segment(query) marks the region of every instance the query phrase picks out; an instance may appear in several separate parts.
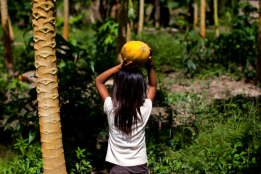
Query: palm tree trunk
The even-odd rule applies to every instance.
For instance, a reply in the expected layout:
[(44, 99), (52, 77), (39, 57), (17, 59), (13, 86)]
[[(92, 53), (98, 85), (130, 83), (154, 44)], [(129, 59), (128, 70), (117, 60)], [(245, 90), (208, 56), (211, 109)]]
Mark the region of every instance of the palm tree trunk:
[(154, 14), (155, 22), (155, 26), (157, 29), (160, 25), (160, 0), (155, 0), (155, 16)]
[(9, 24), (8, 17), (9, 19), (8, 11), (8, 7), (7, 0), (1, 0), (1, 19), (3, 30), (4, 44), (5, 48), (4, 50), (5, 58), (5, 62), (8, 73), (12, 76), (14, 75), (13, 57), (12, 54), (11, 40), (10, 35)]
[(204, 39), (205, 35), (205, 0), (201, 0), (201, 4), (200, 15), (200, 26), (201, 32), (200, 30), (201, 37), (203, 37)]
[(255, 84), (258, 85), (261, 81), (261, 0), (259, 2), (259, 22), (258, 37), (258, 49), (257, 64), (256, 75), (255, 80)]
[(215, 24), (216, 36), (219, 37), (219, 33), (218, 20), (218, 0), (214, 0), (214, 18)]
[(117, 55), (116, 59), (115, 64), (120, 64), (122, 61), (121, 53), (121, 49), (123, 46), (127, 41), (127, 34), (128, 16), (128, 0), (121, 0), (120, 4), (119, 25), (118, 33), (117, 44), (117, 49), (116, 51)]
[(144, 15), (144, 0), (140, 0), (139, 9), (139, 24), (138, 29), (139, 37), (141, 40), (142, 36), (143, 27)]
[(194, 26), (195, 31), (197, 29), (198, 21), (198, 1), (196, 0), (194, 0), (194, 22), (193, 20)]
[(66, 40), (68, 40), (69, 30), (69, 0), (64, 0), (64, 25), (63, 34), (63, 38)]
[(57, 71), (56, 57), (55, 26), (55, 4), (56, 0), (33, 0), (32, 3), (32, 12), (33, 18), (32, 22), (33, 26), (35, 57), (35, 63), (36, 71), (35, 75), (37, 80), (36, 87), (37, 94), (39, 120), (41, 140), (41, 145), (43, 161), (43, 174), (67, 174), (66, 170), (63, 146), (62, 137), (60, 117), (60, 112), (58, 94)]

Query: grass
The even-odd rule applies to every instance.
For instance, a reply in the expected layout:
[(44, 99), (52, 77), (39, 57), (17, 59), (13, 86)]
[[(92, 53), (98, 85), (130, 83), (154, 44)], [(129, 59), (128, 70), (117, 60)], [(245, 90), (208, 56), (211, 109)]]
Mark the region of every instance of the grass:
[[(235, 97), (231, 96), (229, 100), (214, 100), (210, 103), (206, 101), (207, 93), (170, 93), (167, 91), (163, 92), (168, 97), (164, 97), (171, 105), (168, 110), (172, 108), (172, 114), (166, 113), (162, 118), (166, 121), (162, 123), (162, 129), (159, 131), (157, 126), (153, 128), (153, 123), (149, 122), (149, 128), (147, 131), (147, 145), (150, 171), (153, 173), (169, 173), (173, 172), (178, 173), (258, 173), (261, 171), (259, 164), (261, 160), (261, 136), (260, 128), (261, 126), (259, 98), (250, 98), (239, 96)], [(168, 120), (172, 118), (174, 122), (183, 118), (182, 124), (178, 123), (176, 127), (171, 126)]]
[(10, 145), (7, 146), (3, 144), (0, 144), (0, 173), (4, 172), (1, 170), (5, 168), (9, 165), (9, 163), (8, 165), (9, 161), (14, 161), (18, 160), (19, 153), (16, 151), (14, 151), (13, 147)]

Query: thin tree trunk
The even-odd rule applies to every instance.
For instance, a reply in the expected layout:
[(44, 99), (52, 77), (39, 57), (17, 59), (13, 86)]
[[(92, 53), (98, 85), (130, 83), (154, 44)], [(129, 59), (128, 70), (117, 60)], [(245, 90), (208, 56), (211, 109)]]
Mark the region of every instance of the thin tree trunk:
[(201, 37), (203, 37), (204, 39), (205, 35), (205, 0), (201, 0), (201, 4), (200, 15), (200, 26), (201, 32), (200, 30)]
[(219, 33), (218, 20), (218, 0), (214, 0), (214, 18), (215, 24), (216, 36), (219, 37)]
[(144, 19), (144, 0), (140, 0), (139, 9), (139, 24), (138, 29), (139, 37), (141, 40), (142, 37), (143, 25), (144, 21), (143, 23)]
[(109, 1), (105, 1), (107, 2), (106, 5), (106, 19), (109, 17), (110, 13), (110, 6), (111, 0), (107, 0)]
[(131, 16), (130, 14), (129, 14), (131, 9), (131, 12), (133, 10), (134, 11), (133, 7), (132, 0), (129, 0), (128, 8), (128, 16), (127, 31), (127, 42), (131, 41), (131, 29), (132, 31), (131, 24), (134, 19), (132, 14)]
[(126, 42), (132, 41), (131, 40), (131, 33), (130, 20), (127, 24), (127, 37)]
[(99, 12), (101, 16), (102, 21), (105, 21), (106, 19), (106, 9), (107, 5), (106, 4), (106, 0), (100, 0), (99, 5), (100, 3), (99, 8)]
[(155, 22), (155, 26), (156, 28), (160, 27), (160, 0), (155, 0), (155, 16), (154, 14)]
[(60, 117), (60, 112), (58, 94), (57, 71), (56, 57), (55, 26), (55, 4), (56, 0), (33, 0), (32, 3), (32, 12), (33, 18), (32, 22), (33, 26), (35, 57), (35, 62), (36, 72), (35, 74), (37, 82), (36, 84), (37, 88), (36, 90), (38, 94), (37, 96), (38, 106), (38, 110), (40, 130), (41, 140), (41, 145), (43, 161), (43, 174), (67, 174), (66, 170), (63, 146), (62, 137)]
[(98, 20), (102, 22), (103, 22), (102, 17), (100, 11), (100, 1), (98, 0), (94, 0), (96, 1), (91, 1), (91, 17), (93, 20), (93, 22)]
[(197, 30), (198, 20), (198, 1), (196, 0), (194, 0), (194, 22), (193, 20), (194, 25), (194, 29)]
[(8, 17), (9, 19), (8, 11), (8, 7), (7, 0), (1, 0), (1, 20), (3, 29), (4, 43), (5, 48), (4, 50), (5, 58), (5, 62), (8, 73), (12, 76), (14, 75), (14, 71), (13, 60), (12, 51), (10, 35), (9, 24)]
[(69, 0), (64, 0), (64, 25), (63, 34), (63, 38), (66, 40), (68, 40), (69, 32)]
[(255, 80), (255, 84), (258, 85), (261, 81), (261, 0), (259, 2), (259, 22), (258, 37), (258, 49), (257, 64), (256, 75)]
[(9, 29), (10, 35), (10, 39), (13, 40), (14, 40), (15, 37), (14, 34), (11, 23), (10, 16), (8, 16)]
[(119, 23), (118, 35), (117, 42), (117, 49), (116, 54), (117, 52), (117, 57), (115, 63), (116, 64), (120, 64), (122, 61), (121, 53), (121, 49), (126, 42), (127, 40), (127, 32), (128, 14), (128, 0), (121, 0), (120, 5)]

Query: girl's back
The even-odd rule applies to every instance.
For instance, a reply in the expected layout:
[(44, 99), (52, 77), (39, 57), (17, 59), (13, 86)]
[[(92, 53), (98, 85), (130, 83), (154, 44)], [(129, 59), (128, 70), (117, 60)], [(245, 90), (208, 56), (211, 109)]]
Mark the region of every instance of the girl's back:
[(113, 110), (113, 105), (111, 97), (107, 97), (104, 103), (104, 110), (108, 117), (109, 129), (109, 137), (107, 153), (106, 157), (106, 161), (122, 166), (132, 166), (139, 165), (147, 163), (147, 159), (145, 139), (145, 127), (150, 115), (152, 108), (152, 103), (150, 99), (145, 99), (144, 105), (140, 107), (142, 117), (142, 121), (139, 116), (139, 122), (138, 120), (137, 125), (133, 124), (132, 128), (133, 130), (131, 135), (126, 134), (121, 131), (115, 126), (114, 121), (115, 116)]

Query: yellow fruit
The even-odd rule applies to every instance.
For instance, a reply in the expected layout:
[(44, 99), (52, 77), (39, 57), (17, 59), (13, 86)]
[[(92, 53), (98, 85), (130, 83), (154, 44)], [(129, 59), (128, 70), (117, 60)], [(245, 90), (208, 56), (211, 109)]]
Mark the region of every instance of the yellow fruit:
[(122, 59), (126, 58), (126, 60), (127, 62), (132, 61), (133, 64), (136, 65), (141, 66), (146, 63), (150, 54), (150, 47), (146, 44), (142, 42), (138, 41), (129, 41), (131, 42), (127, 42), (122, 48), (121, 51)]

